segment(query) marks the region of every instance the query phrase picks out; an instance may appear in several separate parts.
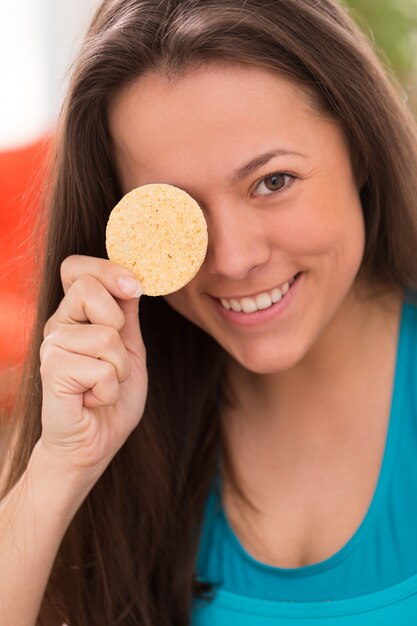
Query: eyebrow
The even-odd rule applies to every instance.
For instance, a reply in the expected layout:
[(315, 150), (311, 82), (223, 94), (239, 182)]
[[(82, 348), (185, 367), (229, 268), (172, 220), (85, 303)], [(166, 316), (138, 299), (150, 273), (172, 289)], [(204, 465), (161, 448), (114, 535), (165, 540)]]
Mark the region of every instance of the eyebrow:
[(242, 166), (232, 172), (231, 181), (234, 183), (243, 179), (255, 172), (260, 167), (264, 165), (273, 158), (279, 156), (286, 156), (290, 155), (300, 156), (306, 158), (306, 155), (294, 151), (290, 151), (283, 149), (276, 149), (259, 155)]

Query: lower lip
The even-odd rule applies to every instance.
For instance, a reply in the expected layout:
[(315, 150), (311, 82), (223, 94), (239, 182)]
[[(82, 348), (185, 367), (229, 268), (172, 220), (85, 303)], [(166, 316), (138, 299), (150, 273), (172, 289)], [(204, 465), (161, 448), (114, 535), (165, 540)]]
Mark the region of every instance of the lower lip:
[(233, 325), (247, 328), (256, 327), (276, 318), (284, 313), (284, 311), (290, 307), (296, 297), (305, 273), (301, 272), (298, 276), (288, 291), (282, 299), (268, 308), (250, 313), (236, 312), (232, 310), (226, 310), (222, 305), (219, 299), (213, 298), (214, 303), (218, 311), (222, 316), (226, 320)]

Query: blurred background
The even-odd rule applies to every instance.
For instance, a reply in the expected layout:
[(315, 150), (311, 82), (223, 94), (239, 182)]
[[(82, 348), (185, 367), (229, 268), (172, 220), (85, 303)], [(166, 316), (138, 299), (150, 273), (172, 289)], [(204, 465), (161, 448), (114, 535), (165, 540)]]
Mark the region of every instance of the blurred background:
[[(47, 161), (47, 148), (55, 126), (66, 88), (70, 68), (90, 19), (100, 2), (93, 0), (4, 0), (0, 30), (0, 81), (1, 87), (0, 110), (0, 416), (6, 412), (13, 399), (11, 379), (19, 372), (24, 356), (33, 318), (34, 253), (36, 249), (35, 226), (41, 200), (45, 187), (44, 172)], [(417, 0), (345, 0), (346, 4), (361, 27), (372, 40), (385, 66), (395, 74), (403, 89), (411, 109), (417, 113)]]

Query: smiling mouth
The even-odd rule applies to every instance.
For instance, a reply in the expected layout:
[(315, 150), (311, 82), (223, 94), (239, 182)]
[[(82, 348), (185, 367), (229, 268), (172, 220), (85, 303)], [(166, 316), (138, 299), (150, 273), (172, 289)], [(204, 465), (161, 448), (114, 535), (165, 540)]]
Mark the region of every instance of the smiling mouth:
[(293, 284), (302, 272), (299, 272), (288, 281), (273, 289), (272, 290), (260, 293), (253, 297), (231, 298), (232, 299), (222, 298), (219, 300), (224, 309), (247, 314), (270, 308), (274, 304), (275, 304), (284, 298)]

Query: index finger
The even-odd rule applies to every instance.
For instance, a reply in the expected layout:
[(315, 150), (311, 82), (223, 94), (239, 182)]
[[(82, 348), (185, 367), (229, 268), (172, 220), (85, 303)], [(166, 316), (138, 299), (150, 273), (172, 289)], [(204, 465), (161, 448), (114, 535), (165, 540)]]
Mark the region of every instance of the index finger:
[(143, 294), (143, 287), (132, 272), (108, 260), (84, 255), (71, 255), (62, 262), (60, 270), (61, 279), (65, 295), (74, 282), (81, 277), (87, 275), (92, 276), (99, 280), (114, 297), (125, 299), (139, 297)]

